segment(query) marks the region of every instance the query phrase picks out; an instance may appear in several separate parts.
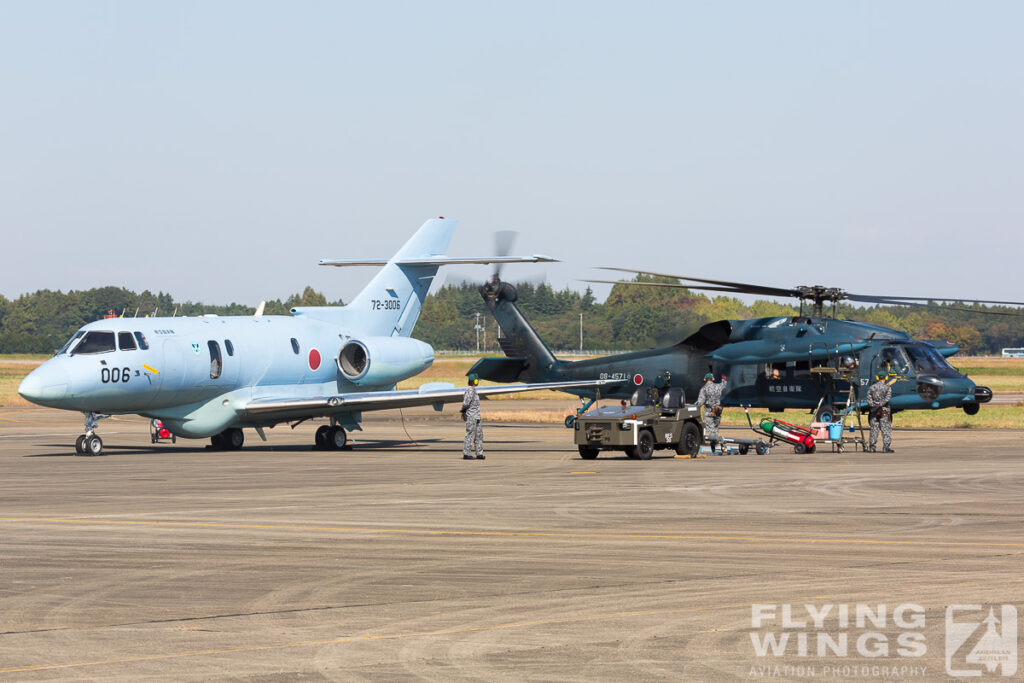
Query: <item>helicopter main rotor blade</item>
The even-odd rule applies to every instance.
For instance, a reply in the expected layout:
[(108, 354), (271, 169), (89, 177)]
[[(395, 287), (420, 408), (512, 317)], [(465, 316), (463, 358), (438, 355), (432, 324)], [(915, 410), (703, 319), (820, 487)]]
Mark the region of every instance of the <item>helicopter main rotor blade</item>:
[(981, 300), (975, 299), (932, 297), (913, 297), (878, 295), (867, 295), (847, 294), (845, 298), (856, 301), (873, 302), (879, 303), (884, 299), (886, 303), (905, 300), (909, 301), (932, 302), (949, 302), (956, 303), (1024, 306), (1024, 302), (1014, 301)]
[(707, 291), (715, 291), (736, 294), (745, 292), (733, 288), (693, 285), (674, 283), (642, 282), (617, 280), (619, 281), (593, 279), (585, 279), (581, 282), (605, 284), (670, 288)]
[(601, 267), (601, 269), (654, 276), (671, 278), (730, 288), (712, 291), (731, 291), (736, 293), (759, 294), (767, 296), (788, 297), (795, 297), (800, 298), (803, 294), (798, 290), (726, 281), (697, 278), (672, 274), (614, 267)]
[(1017, 312), (1003, 311), (982, 310), (950, 306), (934, 303), (921, 303), (917, 301), (905, 301), (876, 296), (848, 295), (848, 300), (870, 303), (875, 303), (885, 305), (922, 307), (943, 310), (947, 310), (989, 315), (999, 315), (1015, 317), (1024, 316), (1024, 311)]

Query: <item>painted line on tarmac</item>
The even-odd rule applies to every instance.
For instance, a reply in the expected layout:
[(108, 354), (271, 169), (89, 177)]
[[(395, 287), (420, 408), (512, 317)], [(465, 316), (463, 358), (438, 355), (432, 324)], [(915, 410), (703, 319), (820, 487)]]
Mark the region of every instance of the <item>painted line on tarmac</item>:
[[(559, 618), (538, 619), (498, 624), (457, 627), (424, 631), (405, 631), (400, 633), (370, 634), (359, 636), (345, 636), (336, 638), (227, 648), (219, 648), (150, 655), (143, 655), (73, 663), (16, 666), (0, 668), (0, 674), (68, 669), (107, 665), (127, 664), (202, 656), (257, 652), (380, 640), (399, 640), (413, 638), (499, 631), (540, 626), (565, 625), (625, 618), (705, 612), (752, 607), (757, 602), (742, 602), (718, 605), (621, 611)], [(899, 588), (894, 590), (905, 593), (927, 588), (941, 588), (945, 589), (983, 586), (989, 588), (994, 585), (1021, 583), (1024, 577), (993, 582), (987, 581), (964, 582), (947, 585), (928, 584), (924, 586)], [(823, 599), (836, 600), (876, 595), (864, 592), (849, 592), (829, 596), (823, 595), (790, 599), (790, 603)]]
[(300, 525), (138, 520), (78, 519), (25, 517), (0, 517), (0, 522), (64, 524), (227, 529), (279, 530), (284, 531), (321, 531), (342, 533), (474, 537), (526, 537), (568, 539), (647, 540), (697, 540), (739, 542), (754, 542), (788, 544), (817, 544), (943, 547), (985, 548), (1024, 548), (1024, 542), (857, 539), (853, 538), (802, 538), (685, 534), (650, 534), (519, 531), (483, 531), (428, 529), (413, 529)]

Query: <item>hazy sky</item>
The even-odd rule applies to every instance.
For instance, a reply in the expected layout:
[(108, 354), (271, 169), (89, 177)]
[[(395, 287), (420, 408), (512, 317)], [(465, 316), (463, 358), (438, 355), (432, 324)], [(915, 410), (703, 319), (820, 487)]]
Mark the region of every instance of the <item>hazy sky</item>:
[(490, 253), (493, 230), (519, 229), (518, 251), (547, 253), (567, 262), (542, 270), (556, 287), (599, 274), (591, 265), (620, 265), (785, 286), (823, 283), (862, 293), (1024, 299), (1021, 283), (1024, 171), (1024, 2), (814, 2), (278, 2), (2, 2), (0, 15), (0, 294), (121, 284), (211, 303), (278, 298), (311, 284), (332, 298), (350, 298), (373, 272), (317, 267), (318, 258), (387, 257), (429, 216), (460, 219), (450, 255)]

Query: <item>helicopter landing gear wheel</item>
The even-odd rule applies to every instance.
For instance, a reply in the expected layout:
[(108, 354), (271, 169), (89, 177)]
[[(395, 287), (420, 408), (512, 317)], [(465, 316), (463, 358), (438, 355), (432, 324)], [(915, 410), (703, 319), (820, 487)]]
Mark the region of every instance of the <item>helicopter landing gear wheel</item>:
[(830, 423), (835, 421), (836, 412), (834, 406), (830, 403), (827, 402), (822, 404), (816, 413), (815, 420), (816, 422)]

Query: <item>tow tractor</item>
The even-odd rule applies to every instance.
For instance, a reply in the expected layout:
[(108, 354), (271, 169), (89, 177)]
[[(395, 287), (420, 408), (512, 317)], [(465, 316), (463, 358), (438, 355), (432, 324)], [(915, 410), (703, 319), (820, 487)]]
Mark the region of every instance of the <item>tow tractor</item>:
[(634, 392), (628, 404), (600, 407), (575, 417), (573, 421), (574, 441), (583, 459), (596, 459), (602, 450), (622, 450), (631, 458), (646, 460), (651, 458), (655, 450), (672, 448), (679, 456), (698, 456), (703, 437), (699, 409), (686, 403), (682, 388), (673, 387), (666, 390), (660, 401), (657, 390), (643, 386)]

